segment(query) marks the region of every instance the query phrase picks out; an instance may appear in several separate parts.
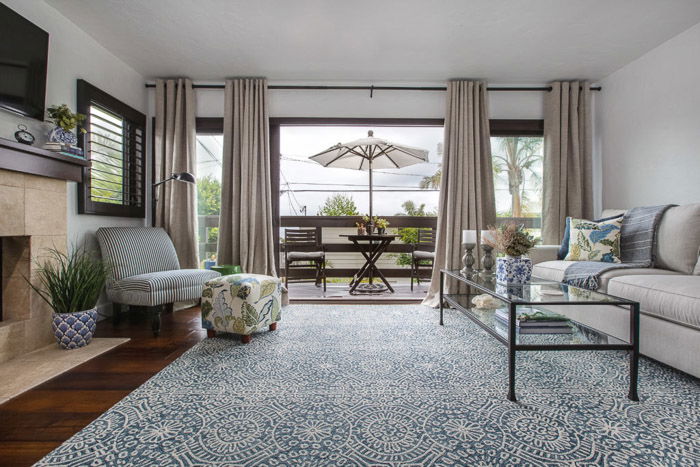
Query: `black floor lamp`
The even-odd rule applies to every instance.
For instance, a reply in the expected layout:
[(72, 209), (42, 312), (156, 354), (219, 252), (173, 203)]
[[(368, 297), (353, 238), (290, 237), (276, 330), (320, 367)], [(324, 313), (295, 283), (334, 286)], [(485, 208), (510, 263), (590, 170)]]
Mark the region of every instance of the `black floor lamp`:
[(152, 187), (151, 199), (152, 201), (151, 211), (152, 221), (152, 226), (155, 226), (156, 214), (156, 210), (157, 196), (156, 198), (157, 187), (167, 182), (174, 180), (189, 183), (195, 184), (196, 182), (194, 175), (188, 172), (182, 172), (180, 173), (174, 173), (169, 177), (153, 184)]

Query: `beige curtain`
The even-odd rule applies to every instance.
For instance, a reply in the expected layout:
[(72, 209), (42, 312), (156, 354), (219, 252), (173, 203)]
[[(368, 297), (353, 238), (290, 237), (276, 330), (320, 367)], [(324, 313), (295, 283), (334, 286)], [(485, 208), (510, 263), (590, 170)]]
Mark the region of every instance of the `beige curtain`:
[[(194, 93), (190, 79), (164, 80), (158, 79), (156, 83), (156, 109), (154, 161), (155, 165), (155, 181), (164, 180), (174, 173), (187, 172), (195, 174), (196, 168), (196, 138)], [(155, 217), (156, 226), (162, 227), (168, 232), (175, 246), (181, 268), (198, 268), (197, 236), (196, 186), (186, 182), (171, 181), (156, 187), (157, 203)]]
[[(482, 230), (495, 223), (496, 216), (490, 140), (487, 86), (486, 82), (455, 80), (447, 84), (447, 105), (445, 123), (444, 150), (440, 191), (435, 258), (431, 282), (428, 294), (423, 304), (436, 307), (439, 303), (440, 268), (461, 269), (461, 258), (463, 254), (461, 243), (462, 229)], [(446, 284), (446, 291), (450, 292), (455, 285), (449, 280)]]
[(545, 96), (544, 148), (543, 217), (542, 238), (544, 244), (559, 244), (563, 238), (566, 216), (591, 219), (593, 212), (592, 179), (592, 128), (590, 83), (585, 81), (563, 81), (552, 83), (552, 91)]
[(218, 246), (218, 260), (220, 264), (240, 265), (245, 272), (276, 276), (275, 269), (272, 213), (271, 168), (269, 145), (269, 128), (267, 102), (267, 81), (263, 79), (235, 79), (226, 81), (225, 90), (224, 138), (222, 198)]

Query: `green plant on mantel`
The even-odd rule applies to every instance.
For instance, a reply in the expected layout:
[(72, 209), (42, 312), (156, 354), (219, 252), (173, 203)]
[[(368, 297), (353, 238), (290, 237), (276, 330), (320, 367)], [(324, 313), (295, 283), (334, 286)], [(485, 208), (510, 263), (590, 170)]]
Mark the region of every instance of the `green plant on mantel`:
[[(61, 128), (66, 131), (70, 131), (80, 125), (85, 121), (86, 117), (85, 115), (78, 113), (73, 113), (65, 103), (60, 105), (53, 105), (47, 109), (47, 113), (48, 117), (47, 121)], [(81, 133), (86, 133), (85, 128), (81, 128)]]
[(55, 249), (49, 249), (47, 259), (39, 265), (38, 272), (40, 287), (35, 286), (25, 277), (30, 286), (45, 301), (49, 304), (56, 313), (71, 313), (93, 309), (96, 305), (110, 269), (107, 264), (81, 247), (66, 254)]

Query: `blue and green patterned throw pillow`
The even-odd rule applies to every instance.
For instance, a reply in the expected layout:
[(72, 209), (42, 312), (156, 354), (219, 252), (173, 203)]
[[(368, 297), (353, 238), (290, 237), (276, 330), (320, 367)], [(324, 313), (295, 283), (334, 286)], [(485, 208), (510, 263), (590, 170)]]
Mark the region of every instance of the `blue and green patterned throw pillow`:
[[(562, 241), (558, 252), (557, 259), (560, 260), (564, 260), (567, 255), (569, 250), (570, 230), (570, 225), (571, 217), (566, 217), (566, 223)], [(619, 214), (612, 216), (594, 220), (593, 222), (599, 223), (603, 221), (607, 221), (613, 219), (622, 218), (625, 214)]]
[(622, 217), (599, 222), (571, 218), (570, 226), (569, 250), (565, 260), (570, 261), (596, 261), (614, 263), (620, 263), (620, 237), (622, 222)]

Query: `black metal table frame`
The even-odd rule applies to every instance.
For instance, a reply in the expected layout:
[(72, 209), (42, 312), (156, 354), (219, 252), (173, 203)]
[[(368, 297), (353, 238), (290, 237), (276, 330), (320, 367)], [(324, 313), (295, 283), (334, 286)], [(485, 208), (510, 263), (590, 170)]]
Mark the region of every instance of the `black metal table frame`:
[[(517, 401), (515, 393), (515, 364), (517, 351), (546, 351), (569, 350), (624, 350), (629, 352), (629, 387), (628, 398), (633, 401), (638, 401), (638, 387), (639, 335), (639, 317), (640, 307), (639, 303), (617, 297), (612, 301), (592, 301), (588, 302), (552, 301), (543, 302), (515, 301), (508, 300), (485, 287), (454, 271), (442, 269), (440, 273), (440, 325), (444, 325), (444, 301), (459, 310), (500, 342), (508, 347), (508, 373), (509, 377), (508, 400)], [(521, 305), (531, 306), (546, 305), (605, 305), (618, 306), (624, 308), (629, 306), (630, 314), (630, 342), (626, 344), (554, 344), (550, 345), (516, 344), (516, 328), (515, 324), (516, 308)], [(444, 283), (445, 275), (449, 276), (462, 282), (507, 304), (509, 309), (508, 339), (504, 338), (488, 325), (477, 318), (449, 295), (444, 294)], [(467, 298), (467, 304), (473, 294), (468, 289)]]
[[(391, 242), (399, 236), (395, 235), (340, 235), (349, 238), (365, 258), (365, 263), (358, 271), (350, 282), (350, 294), (353, 294), (360, 284), (364, 277), (368, 277), (371, 285), (375, 273), (380, 278), (391, 293), (395, 293), (393, 289), (382, 272), (376, 265), (376, 261), (380, 258)], [(369, 250), (367, 253), (359, 241), (369, 241)]]

